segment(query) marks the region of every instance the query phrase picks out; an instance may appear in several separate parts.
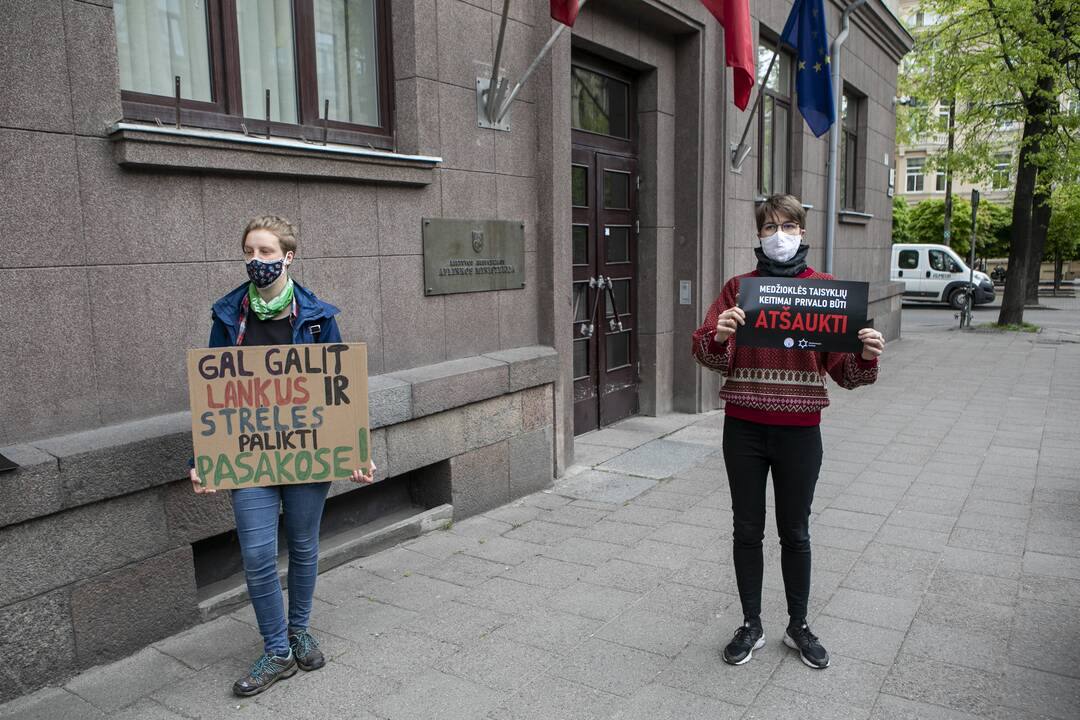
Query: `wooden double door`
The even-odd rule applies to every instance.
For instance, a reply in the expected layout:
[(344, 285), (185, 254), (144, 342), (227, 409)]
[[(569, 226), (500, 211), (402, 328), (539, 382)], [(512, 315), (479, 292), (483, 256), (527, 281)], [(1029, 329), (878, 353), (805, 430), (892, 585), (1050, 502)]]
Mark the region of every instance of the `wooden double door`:
[(575, 143), (572, 152), (572, 223), (573, 302), (574, 434), (581, 434), (637, 413), (639, 374), (637, 339), (637, 266), (638, 244), (637, 201), (637, 158)]

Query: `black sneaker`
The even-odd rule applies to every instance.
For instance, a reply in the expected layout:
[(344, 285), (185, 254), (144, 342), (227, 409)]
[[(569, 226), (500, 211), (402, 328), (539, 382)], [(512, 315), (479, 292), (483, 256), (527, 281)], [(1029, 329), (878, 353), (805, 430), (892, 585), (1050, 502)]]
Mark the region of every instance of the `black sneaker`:
[(785, 645), (798, 651), (803, 662), (808, 666), (815, 669), (824, 669), (830, 666), (829, 655), (820, 643), (818, 639), (810, 630), (808, 625), (804, 622), (798, 625), (789, 625), (785, 633), (784, 640)]
[(723, 660), (729, 664), (736, 665), (743, 664), (751, 659), (753, 651), (762, 648), (765, 644), (763, 630), (760, 624), (745, 623), (736, 630), (733, 639), (723, 650)]
[(294, 653), (290, 651), (289, 656), (283, 657), (269, 654), (265, 654), (254, 663), (248, 675), (240, 679), (234, 683), (233, 692), (236, 696), (245, 697), (252, 696), (263, 692), (278, 680), (290, 677), (297, 672), (297, 665)]
[(317, 670), (325, 665), (325, 657), (319, 648), (319, 644), (313, 636), (304, 629), (295, 633), (289, 634), (288, 639), (291, 650), (300, 669), (307, 671)]

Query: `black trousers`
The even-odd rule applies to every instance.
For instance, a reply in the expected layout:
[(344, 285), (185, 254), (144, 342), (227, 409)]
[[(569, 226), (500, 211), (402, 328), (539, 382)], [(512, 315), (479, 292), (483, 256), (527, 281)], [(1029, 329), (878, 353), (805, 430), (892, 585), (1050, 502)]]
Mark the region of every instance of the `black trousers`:
[(776, 515), (776, 524), (781, 546), (781, 563), (789, 616), (800, 621), (806, 616), (811, 577), (811, 549), (809, 531), (809, 515), (822, 459), (821, 433), (818, 426), (801, 427), (760, 424), (727, 416), (724, 424), (723, 447), (733, 509), (733, 557), (740, 598), (745, 619), (760, 617), (763, 566), (762, 543), (765, 531), (766, 511), (765, 499), (767, 476), (772, 470)]

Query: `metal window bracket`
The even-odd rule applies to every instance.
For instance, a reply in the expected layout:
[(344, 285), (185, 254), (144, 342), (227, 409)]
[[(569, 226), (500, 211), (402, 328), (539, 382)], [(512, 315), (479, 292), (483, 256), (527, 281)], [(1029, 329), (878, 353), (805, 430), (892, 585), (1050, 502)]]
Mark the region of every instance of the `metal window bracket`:
[[(554, 45), (567, 26), (560, 23), (548, 40), (513, 87), (507, 92), (510, 85), (509, 79), (501, 75), (500, 65), (508, 21), (510, 0), (504, 0), (496, 52), (490, 77), (478, 76), (476, 80), (478, 125), (482, 128), (506, 131), (511, 131), (509, 112), (513, 102), (525, 84)], [(587, 0), (579, 0), (579, 11), (586, 4)]]

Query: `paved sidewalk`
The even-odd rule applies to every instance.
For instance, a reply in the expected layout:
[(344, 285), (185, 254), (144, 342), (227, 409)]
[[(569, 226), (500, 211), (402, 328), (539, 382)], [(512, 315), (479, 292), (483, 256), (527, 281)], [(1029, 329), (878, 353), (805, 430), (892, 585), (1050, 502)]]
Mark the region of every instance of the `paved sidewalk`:
[(878, 385), (847, 393), (834, 386), (823, 429), (827, 449), (813, 516), (814, 572), (810, 621), (834, 658), (831, 669), (813, 672), (779, 641), (786, 621), (775, 533), (767, 534), (764, 619), (768, 643), (746, 666), (727, 667), (717, 654), (741, 619), (731, 561), (729, 500), (719, 446), (722, 415), (636, 418), (578, 439), (578, 464), (550, 490), (323, 574), (312, 622), (331, 660), (323, 671), (295, 676), (255, 699), (231, 698), (229, 687), (261, 650), (252, 613), (245, 609), (156, 644), (138, 654), (0, 708), (2, 718), (484, 718), (489, 719), (686, 718), (1076, 719), (1080, 704), (1080, 310), (1070, 306), (1057, 319), (1063, 330), (1038, 335), (943, 332), (914, 333), (889, 346)]

